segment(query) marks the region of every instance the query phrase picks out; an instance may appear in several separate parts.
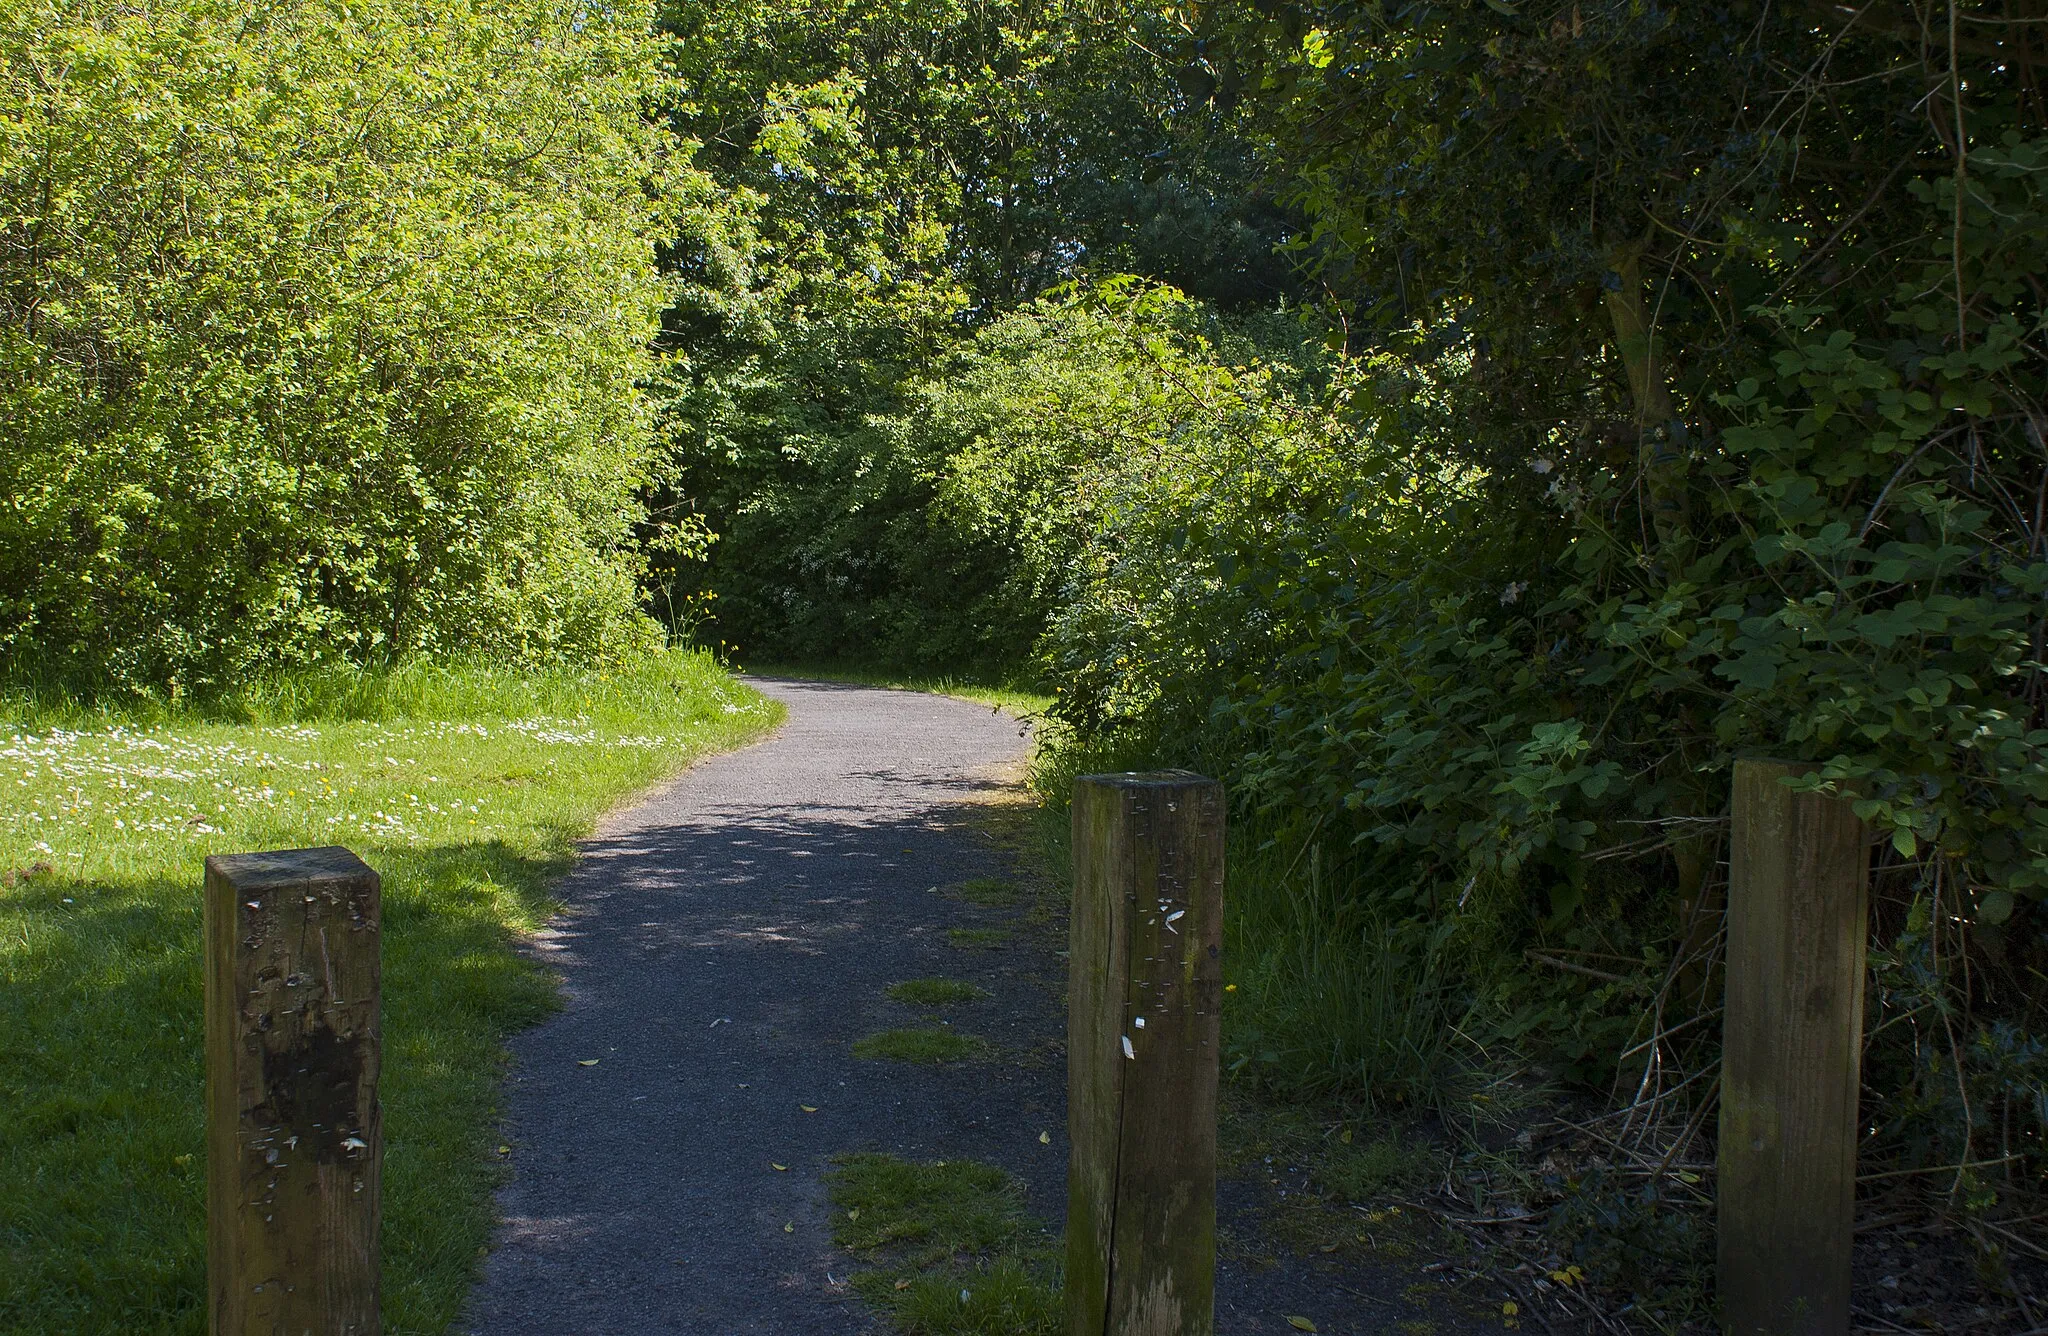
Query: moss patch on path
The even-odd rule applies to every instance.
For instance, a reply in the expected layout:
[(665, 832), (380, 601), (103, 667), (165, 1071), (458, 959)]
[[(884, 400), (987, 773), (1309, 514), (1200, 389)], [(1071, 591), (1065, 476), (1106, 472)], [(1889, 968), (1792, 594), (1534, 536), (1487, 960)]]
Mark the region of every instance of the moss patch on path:
[(886, 995), (896, 1001), (916, 1006), (937, 1008), (987, 1000), (991, 995), (979, 986), (960, 980), (937, 978), (927, 978), (902, 981), (888, 986)]
[(881, 1153), (841, 1155), (828, 1175), (834, 1242), (871, 1264), (852, 1279), (855, 1289), (915, 1336), (1054, 1336), (1063, 1320), (1056, 1262), (1059, 1241), (1024, 1212), (1022, 1186), (1001, 1168), (973, 1161), (914, 1162)]
[(856, 1057), (873, 1060), (889, 1060), (930, 1065), (940, 1065), (964, 1061), (981, 1056), (986, 1050), (986, 1044), (979, 1039), (947, 1028), (922, 1027), (886, 1030), (854, 1042), (853, 1052)]

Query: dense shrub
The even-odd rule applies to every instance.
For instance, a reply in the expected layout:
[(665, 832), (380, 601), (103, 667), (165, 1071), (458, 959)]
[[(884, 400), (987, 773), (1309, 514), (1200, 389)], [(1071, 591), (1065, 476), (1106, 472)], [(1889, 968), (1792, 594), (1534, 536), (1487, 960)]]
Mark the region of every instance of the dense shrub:
[(701, 515), (717, 537), (706, 563), (663, 568), (661, 610), (752, 657), (859, 658), (904, 666), (1001, 667), (1028, 653), (1031, 634), (983, 599), (988, 557), (977, 539), (929, 513), (952, 439), (913, 434), (921, 391), (973, 331), (1078, 276), (1130, 271), (1167, 280), (1236, 315), (1298, 297), (1302, 278), (1277, 246), (1298, 224), (1259, 180), (1246, 136), (1152, 51), (1185, 28), (1181, 15), (1147, 4), (828, 0), (795, 5), (732, 0), (663, 6), (684, 93), (673, 122), (733, 204), (715, 226), (688, 228), (663, 255), (680, 284), (665, 336), (678, 355), (661, 382), (666, 468), (655, 505), (666, 514)]
[[(1989, 1015), (2025, 1019), (2023, 970), (2039, 949), (2027, 916), (2048, 868), (2048, 735), (2036, 713), (2041, 608), (2048, 575), (2023, 513), (1971, 500), (2041, 477), (2011, 395), (2029, 392), (2012, 334), (2032, 317), (1981, 303), (1968, 357), (1951, 356), (1934, 274), (1908, 272), (1886, 327), (1845, 330), (1814, 311), (1773, 311), (1780, 344), (1769, 365), (1716, 397), (1728, 423), (1694, 465), (1714, 486), (1699, 506), (1695, 559), (1677, 570), (1642, 564), (1616, 528), (1627, 477), (1532, 451), (1512, 480), (1459, 460), (1454, 388), (1469, 360), (1366, 359), (1317, 397), (1299, 372), (1245, 364), (1199, 336), (1169, 295), (1133, 289), (1020, 314), (992, 328), (926, 396), (926, 427), (955, 441), (930, 514), (984, 545), (983, 590), (1020, 628), (1043, 616), (1037, 662), (1078, 745), (1217, 769), (1271, 828), (1330, 846), (1355, 904), (1325, 915), (1329, 932), (1365, 911), (1382, 923), (1459, 921), (1467, 986), (1493, 995), (1505, 1025), (1592, 1080), (1636, 1037), (1659, 974), (1718, 894), (1712, 871), (1732, 757), (1760, 753), (1816, 761), (1888, 838), (1888, 885), (1930, 896), (1999, 941), (2002, 965), (1975, 984)], [(1984, 166), (2005, 193), (1981, 217), (1969, 282), (2019, 298), (2029, 290), (1996, 275), (2043, 244), (2035, 174)], [(1641, 983), (1533, 975), (1522, 958), (1527, 948), (1637, 961)], [(1994, 1095), (2033, 1123), (2035, 1074)], [(1986, 1054), (2031, 1052), (2024, 1033), (1974, 1040)], [(1500, 504), (1507, 485), (1536, 494), (1521, 514)]]
[(258, 9), (199, 0), (144, 6), (20, 0), (0, 9), (0, 621), (0, 657), (67, 676), (121, 684), (195, 687), (264, 666), (464, 648), (535, 658), (600, 653), (645, 640), (628, 540), (649, 426), (636, 390), (665, 290), (652, 271), (654, 239), (672, 233), (676, 175), (643, 111), (661, 83), (646, 9), (306, 0)]

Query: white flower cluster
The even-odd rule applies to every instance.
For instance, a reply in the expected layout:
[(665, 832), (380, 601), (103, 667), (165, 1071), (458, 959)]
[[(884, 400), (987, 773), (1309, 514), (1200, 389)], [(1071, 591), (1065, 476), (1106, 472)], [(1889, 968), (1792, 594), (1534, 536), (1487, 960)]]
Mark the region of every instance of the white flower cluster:
[[(345, 765), (337, 761), (282, 754), (260, 743), (307, 746), (323, 739), (318, 729), (294, 725), (244, 730), (256, 743), (153, 729), (65, 730), (13, 735), (0, 744), (0, 834), (34, 835), (29, 847), (44, 854), (75, 855), (106, 841), (143, 834), (201, 837), (223, 834), (228, 814), (263, 809), (316, 807), (346, 802)], [(401, 815), (341, 811), (328, 816), (324, 824), (379, 837), (406, 831)], [(391, 738), (377, 734), (360, 740), (360, 749), (382, 754)], [(424, 803), (435, 814), (481, 811), (474, 805)], [(390, 764), (417, 764), (386, 755), (376, 758)], [(409, 794), (409, 808), (422, 802)]]
[[(0, 847), (13, 835), (23, 850), (69, 857), (143, 834), (184, 838), (222, 835), (232, 817), (267, 809), (314, 826), (338, 841), (357, 834), (378, 840), (423, 839), (453, 818), (469, 836), (488, 834), (488, 813), (474, 801), (392, 793), (394, 782), (423, 789), (445, 781), (423, 772), (408, 743), (441, 742), (458, 737), (513, 739), (545, 747), (661, 749), (675, 744), (669, 736), (609, 736), (579, 717), (518, 719), (486, 724), (442, 721), (403, 725), (341, 725), (327, 732), (302, 725), (192, 731), (116, 727), (98, 732), (58, 729), (0, 739)], [(317, 745), (326, 760), (303, 754)]]
[[(436, 721), (419, 726), (425, 736), (438, 739), (453, 736), (473, 736), (481, 739), (508, 733), (524, 735), (534, 741), (550, 745), (615, 747), (637, 749), (660, 749), (670, 746), (674, 740), (665, 736), (645, 735), (611, 736), (590, 727), (588, 717), (579, 716), (572, 719), (533, 718), (504, 721), (494, 724)], [(398, 736), (409, 737), (417, 735), (412, 728)]]

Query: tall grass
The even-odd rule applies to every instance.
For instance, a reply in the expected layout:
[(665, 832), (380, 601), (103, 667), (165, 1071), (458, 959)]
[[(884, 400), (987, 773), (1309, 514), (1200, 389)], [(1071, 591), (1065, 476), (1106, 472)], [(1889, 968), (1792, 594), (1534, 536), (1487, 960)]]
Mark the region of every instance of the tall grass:
[(1462, 1106), (1472, 1089), (1476, 1044), (1467, 1037), (1475, 1009), (1452, 959), (1452, 925), (1399, 919), (1375, 910), (1352, 881), (1330, 874), (1321, 845), (1259, 840), (1254, 829), (1231, 843), (1226, 890), (1227, 978), (1238, 985), (1226, 1012), (1225, 1061), (1231, 1073), (1286, 1097), (1339, 1099), (1373, 1112), (1420, 1109), (1446, 1113)]
[[(1396, 917), (1375, 907), (1360, 862), (1268, 819), (1234, 820), (1227, 839), (1224, 930), (1226, 997), (1223, 1026), (1226, 1071), (1232, 1078), (1282, 1098), (1332, 1100), (1367, 1112), (1419, 1110), (1462, 1114), (1481, 1079), (1474, 1033), (1477, 1008), (1455, 958), (1451, 926)], [(1159, 750), (1141, 739), (1113, 737), (1086, 745), (1052, 731), (1034, 760), (1031, 781), (1043, 800), (1043, 842), (1050, 869), (1063, 885), (1072, 885), (1069, 800), (1078, 775), (1154, 768)]]
[(131, 727), (199, 723), (266, 725), (327, 722), (450, 721), (527, 717), (588, 717), (600, 724), (625, 724), (648, 715), (648, 692), (728, 691), (725, 674), (707, 654), (672, 650), (613, 665), (526, 668), (485, 660), (413, 661), (387, 666), (328, 665), (293, 673), (265, 675), (200, 698), (136, 692), (90, 695), (79, 693), (60, 680), (45, 678), (0, 678), (0, 727)]

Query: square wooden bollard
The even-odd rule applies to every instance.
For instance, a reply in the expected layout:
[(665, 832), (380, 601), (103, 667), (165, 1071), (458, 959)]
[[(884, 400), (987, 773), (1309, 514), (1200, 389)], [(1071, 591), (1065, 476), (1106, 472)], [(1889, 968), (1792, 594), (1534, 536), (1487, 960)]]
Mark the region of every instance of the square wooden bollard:
[(378, 875), (343, 847), (208, 857), (204, 891), (209, 1336), (376, 1336), (379, 1331), (379, 1245), (382, 1141), (378, 1085), (380, 1070), (380, 883)]
[(1718, 1155), (1718, 1287), (1726, 1336), (1846, 1336), (1851, 1328), (1851, 1276), (1870, 855), (1867, 830), (1847, 799), (1793, 790), (1780, 782), (1813, 767), (1741, 759), (1734, 771), (1723, 1064)]
[(1210, 1336), (1214, 1328), (1215, 1192), (1225, 806), (1221, 784), (1187, 772), (1084, 776), (1076, 782), (1072, 807), (1074, 876), (1069, 993), (1069, 1183), (1066, 1329), (1068, 1336)]

